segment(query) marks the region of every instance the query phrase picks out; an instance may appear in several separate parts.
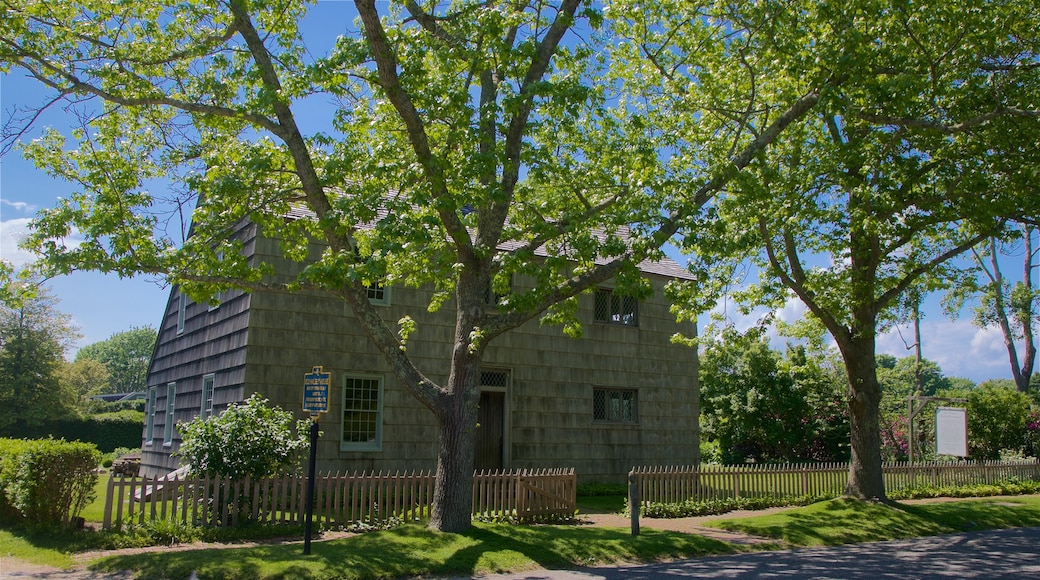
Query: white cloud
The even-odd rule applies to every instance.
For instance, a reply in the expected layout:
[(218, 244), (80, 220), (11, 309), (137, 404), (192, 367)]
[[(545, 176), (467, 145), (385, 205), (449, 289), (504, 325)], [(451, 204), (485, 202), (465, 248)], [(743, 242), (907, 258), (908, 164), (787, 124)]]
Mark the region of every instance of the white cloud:
[(17, 269), (35, 260), (35, 255), (18, 246), (28, 233), (28, 225), (31, 218), (18, 218), (0, 222), (0, 258), (10, 263)]
[[(0, 258), (10, 263), (18, 269), (36, 260), (39, 256), (20, 247), (20, 243), (25, 239), (29, 232), (29, 224), (32, 218), (17, 218), (0, 222)], [(82, 238), (77, 230), (73, 230), (72, 235), (62, 240), (63, 244), (71, 249), (79, 246)]]
[(13, 208), (19, 212), (26, 214), (34, 214), (37, 210), (37, 206), (26, 202), (13, 202), (7, 199), (0, 198), (0, 204), (3, 204)]
[[(1011, 373), (1007, 354), (999, 328), (993, 327), (978, 329), (968, 320), (956, 320), (926, 321), (921, 324), (922, 342), (922, 355), (940, 366), (947, 377), (966, 377), (977, 382), (993, 378), (1009, 378)], [(905, 325), (900, 329), (906, 342), (900, 337), (897, 328), (877, 337), (877, 352), (901, 357), (913, 355), (913, 351), (906, 348), (906, 344), (913, 344), (913, 330)]]
[(806, 305), (796, 296), (790, 295), (783, 307), (776, 312), (777, 319), (789, 324), (800, 321), (806, 315), (807, 309)]

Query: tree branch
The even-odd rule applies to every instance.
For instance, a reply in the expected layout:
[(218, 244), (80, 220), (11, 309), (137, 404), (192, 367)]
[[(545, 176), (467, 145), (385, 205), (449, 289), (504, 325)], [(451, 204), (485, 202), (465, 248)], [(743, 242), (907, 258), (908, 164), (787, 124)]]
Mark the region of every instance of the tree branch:
[(923, 129), (949, 135), (967, 132), (994, 119), (1004, 116), (1030, 118), (1040, 118), (1040, 111), (1033, 111), (1013, 107), (999, 106), (991, 111), (959, 123), (950, 124), (924, 119), (888, 116), (863, 112), (856, 114), (857, 118), (870, 123), (907, 128)]

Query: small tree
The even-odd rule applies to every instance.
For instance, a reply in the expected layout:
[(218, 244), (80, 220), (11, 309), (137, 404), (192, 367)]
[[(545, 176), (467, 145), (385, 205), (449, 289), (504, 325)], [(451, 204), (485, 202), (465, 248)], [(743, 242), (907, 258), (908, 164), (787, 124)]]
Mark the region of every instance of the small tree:
[(298, 465), (299, 452), (308, 444), (306, 420), (298, 423), (293, 434), (294, 417), (291, 412), (275, 407), (267, 406), (268, 400), (255, 393), (242, 403), (232, 405), (220, 415), (203, 420), (198, 418), (177, 425), (183, 439), (178, 454), (190, 468), (190, 473), (194, 476), (258, 479), (291, 471)]
[(43, 425), (47, 420), (74, 415), (79, 395), (65, 389), (60, 374), (64, 361), (64, 354), (78, 336), (69, 316), (57, 310), (58, 300), (47, 292), (46, 288), (33, 288), (24, 285), (12, 287), (19, 297), (0, 302), (0, 432), (16, 436), (23, 428)]

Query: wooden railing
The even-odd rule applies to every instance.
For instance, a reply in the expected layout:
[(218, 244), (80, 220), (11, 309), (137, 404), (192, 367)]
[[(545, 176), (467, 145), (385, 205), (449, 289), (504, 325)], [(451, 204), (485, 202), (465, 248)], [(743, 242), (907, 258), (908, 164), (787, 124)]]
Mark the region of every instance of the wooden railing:
[[(689, 500), (699, 501), (715, 498), (750, 497), (793, 497), (813, 495), (841, 495), (848, 481), (849, 463), (819, 463), (810, 464), (715, 466), (659, 466), (637, 467), (630, 472), (629, 482), (636, 487), (640, 504), (661, 503), (674, 503)], [(1008, 462), (984, 461), (948, 463), (941, 462), (887, 463), (882, 466), (887, 491), (927, 485), (943, 486), (991, 483), (1015, 477), (1022, 479), (1040, 480), (1040, 463), (1033, 461)]]
[[(102, 527), (107, 528), (159, 519), (189, 522), (195, 525), (232, 526), (244, 521), (302, 524), (305, 516), (306, 479), (301, 477), (288, 476), (257, 481), (174, 477), (169, 479), (137, 477), (109, 479)], [(319, 474), (315, 479), (314, 522), (331, 526), (383, 522), (394, 518), (407, 521), (419, 520), (428, 516), (433, 495), (434, 475), (430, 470), (406, 473)], [(514, 516), (521, 519), (549, 515), (574, 515), (576, 508), (576, 476), (573, 469), (544, 469), (501, 472), (478, 472), (474, 474), (473, 515)]]

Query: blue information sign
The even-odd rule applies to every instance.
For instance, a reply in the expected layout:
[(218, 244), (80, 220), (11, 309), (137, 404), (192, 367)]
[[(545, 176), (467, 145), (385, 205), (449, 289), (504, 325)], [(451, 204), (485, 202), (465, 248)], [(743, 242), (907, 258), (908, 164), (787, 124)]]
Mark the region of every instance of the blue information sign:
[(319, 417), (321, 413), (329, 412), (329, 397), (331, 377), (331, 373), (323, 371), (323, 366), (314, 366), (311, 373), (305, 374), (304, 387), (303, 410), (308, 413), (313, 418)]

